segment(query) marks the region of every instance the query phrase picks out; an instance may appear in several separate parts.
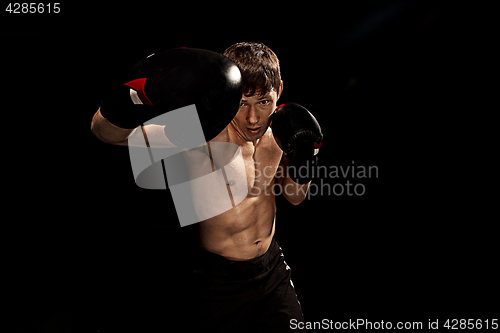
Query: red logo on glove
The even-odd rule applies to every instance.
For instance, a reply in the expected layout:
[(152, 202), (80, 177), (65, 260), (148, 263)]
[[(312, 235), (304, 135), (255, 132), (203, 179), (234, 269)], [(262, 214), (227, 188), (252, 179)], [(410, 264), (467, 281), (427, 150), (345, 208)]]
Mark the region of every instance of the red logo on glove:
[(151, 102), (145, 93), (144, 89), (145, 83), (147, 79), (145, 78), (142, 78), (134, 80), (125, 83), (125, 85), (128, 86), (137, 91), (139, 97), (144, 104), (151, 106), (153, 106)]

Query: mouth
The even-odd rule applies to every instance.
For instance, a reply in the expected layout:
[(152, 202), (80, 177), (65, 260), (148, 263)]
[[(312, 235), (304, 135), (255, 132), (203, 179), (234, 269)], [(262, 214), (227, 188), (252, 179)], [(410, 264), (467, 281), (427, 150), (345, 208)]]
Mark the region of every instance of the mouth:
[(249, 133), (253, 135), (257, 134), (261, 131), (261, 127), (253, 128), (247, 128), (249, 127), (246, 128)]

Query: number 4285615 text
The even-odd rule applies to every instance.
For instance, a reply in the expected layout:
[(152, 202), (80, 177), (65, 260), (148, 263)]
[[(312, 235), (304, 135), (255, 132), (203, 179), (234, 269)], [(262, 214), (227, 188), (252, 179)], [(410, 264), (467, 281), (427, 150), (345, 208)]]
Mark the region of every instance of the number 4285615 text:
[(39, 13), (37, 14), (46, 13), (56, 13), (54, 14), (60, 13), (61, 9), (60, 7), (60, 3), (9, 3), (5, 11), (14, 14), (25, 14), (32, 13), (30, 14)]

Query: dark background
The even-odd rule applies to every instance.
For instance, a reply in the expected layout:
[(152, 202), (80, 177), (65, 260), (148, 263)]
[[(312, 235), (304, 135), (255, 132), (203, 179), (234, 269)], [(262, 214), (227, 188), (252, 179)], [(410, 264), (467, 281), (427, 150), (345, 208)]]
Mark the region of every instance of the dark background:
[(498, 273), (494, 270), (498, 249), (493, 240), (495, 218), (486, 211), (493, 203), (488, 167), (495, 153), (484, 144), (494, 137), (477, 106), (486, 83), (477, 77), (488, 55), (477, 28), (488, 21), (479, 12), (434, 1), (354, 2), (327, 5), (260, 3), (236, 8), (229, 7), (183, 8), (135, 4), (109, 8), (97, 4), (61, 5), (61, 14), (2, 14), (2, 59), (4, 74), (2, 114), (8, 119), (4, 148), (8, 153), (3, 161), (10, 195), (5, 207), (14, 214), (6, 214), (4, 274), (13, 280), (3, 288), (13, 297), (9, 307), (19, 332), (110, 332), (167, 330), (180, 319), (172, 309), (186, 287), (178, 277), (180, 264), (188, 259), (195, 228), (180, 228), (169, 192), (142, 190), (135, 185), (126, 147), (106, 145), (90, 133), (90, 124), (105, 87), (141, 58), (158, 51), (180, 46), (201, 48), (221, 52), (234, 42), (261, 41), (273, 49), (280, 59), (284, 89), (280, 102), (297, 102), (307, 107), (317, 118), (325, 135), (319, 161), (325, 166), (378, 166), (377, 179), (322, 179), (325, 184), (363, 183), (367, 192), (361, 196), (327, 194), (314, 196), (295, 207), (279, 196), (276, 237), (293, 272), (293, 281), (307, 321), (330, 319), (338, 321), (361, 318), (390, 321), (460, 318), (491, 318), (498, 315)]

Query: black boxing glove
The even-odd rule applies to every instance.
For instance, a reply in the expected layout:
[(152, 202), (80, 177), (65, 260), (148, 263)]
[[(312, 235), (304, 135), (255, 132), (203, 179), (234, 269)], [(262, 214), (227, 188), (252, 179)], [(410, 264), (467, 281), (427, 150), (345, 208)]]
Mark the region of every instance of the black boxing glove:
[[(187, 48), (179, 48), (153, 54), (141, 60), (135, 65), (122, 84), (117, 85), (106, 95), (101, 104), (101, 115), (114, 125), (128, 129), (132, 129), (159, 115), (191, 105), (196, 105), (197, 115), (207, 141), (211, 140), (223, 130), (235, 116), (239, 108), (242, 92), (241, 75), (236, 65), (228, 58), (221, 54), (206, 50)], [(186, 124), (172, 123), (156, 125), (165, 125), (165, 134), (170, 141), (181, 147), (190, 133), (189, 126), (196, 123), (198, 119), (185, 118)]]
[[(134, 85), (133, 91), (137, 92), (131, 95), (131, 87), (127, 85), (137, 83), (132, 80), (131, 83), (119, 84), (115, 83), (107, 91), (105, 96), (101, 101), (100, 109), (101, 115), (114, 125), (126, 129), (133, 129), (141, 125), (145, 122), (163, 113), (159, 108), (153, 107), (150, 101), (144, 93), (144, 88), (137, 85)], [(142, 98), (140, 98), (137, 91), (141, 92)], [(133, 95), (135, 99), (131, 99)], [(142, 80), (145, 82), (146, 78)]]
[(278, 107), (272, 117), (271, 127), (276, 141), (288, 160), (288, 174), (295, 183), (301, 184), (305, 184), (312, 180), (312, 168), (317, 165), (318, 159), (318, 153), (323, 137), (320, 126), (315, 117), (304, 107), (296, 103), (288, 103)]

